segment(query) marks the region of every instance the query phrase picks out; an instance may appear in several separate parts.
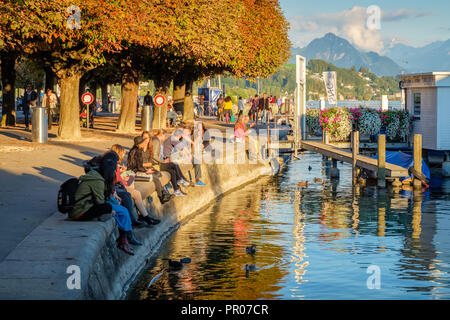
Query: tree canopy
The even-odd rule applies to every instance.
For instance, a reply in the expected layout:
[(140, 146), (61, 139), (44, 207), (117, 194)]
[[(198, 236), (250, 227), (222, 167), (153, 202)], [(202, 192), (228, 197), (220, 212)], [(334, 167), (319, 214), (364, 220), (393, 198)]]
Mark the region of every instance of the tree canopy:
[(157, 90), (167, 95), (171, 81), (177, 77), (192, 88), (193, 81), (209, 76), (226, 72), (234, 76), (247, 78), (266, 77), (274, 73), (289, 58), (290, 44), (287, 33), (288, 26), (277, 0), (221, 0), (215, 1), (193, 0), (20, 0), (0, 0), (0, 51), (12, 51), (29, 54), (38, 54), (44, 57), (46, 65), (51, 67), (61, 83), (61, 111), (59, 137), (71, 138), (80, 136), (77, 100), (79, 80), (83, 74), (98, 67), (108, 65), (116, 70), (122, 80), (122, 91), (126, 93), (122, 105), (124, 114), (119, 122), (124, 130), (133, 130), (136, 114), (130, 110), (135, 106), (139, 78), (154, 79)]

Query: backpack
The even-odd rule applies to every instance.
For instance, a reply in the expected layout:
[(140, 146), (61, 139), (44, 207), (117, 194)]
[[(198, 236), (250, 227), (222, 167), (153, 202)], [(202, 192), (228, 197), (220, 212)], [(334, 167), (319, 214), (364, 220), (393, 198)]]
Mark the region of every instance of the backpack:
[(71, 178), (63, 183), (60, 187), (57, 200), (58, 211), (63, 214), (68, 213), (72, 210), (76, 203), (92, 195), (90, 194), (86, 195), (77, 201), (75, 201), (75, 194), (77, 190), (79, 183), (80, 183), (78, 178)]
[(73, 208), (75, 204), (75, 194), (78, 187), (79, 181), (79, 179), (75, 178), (71, 178), (63, 183), (60, 187), (58, 194), (58, 196), (57, 203), (59, 212), (64, 213), (69, 213)]

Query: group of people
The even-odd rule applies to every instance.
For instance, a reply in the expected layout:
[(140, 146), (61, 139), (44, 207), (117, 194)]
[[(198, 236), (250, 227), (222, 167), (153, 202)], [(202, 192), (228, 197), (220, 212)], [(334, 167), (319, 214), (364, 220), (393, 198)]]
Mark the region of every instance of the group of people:
[[(202, 176), (201, 165), (193, 162), (192, 148), (203, 148), (193, 143), (192, 128), (184, 127), (176, 130), (170, 136), (163, 128), (151, 133), (146, 131), (134, 138), (133, 146), (128, 153), (126, 166), (123, 162), (126, 154), (125, 149), (121, 145), (115, 144), (106, 153), (91, 160), (86, 168), (87, 173), (80, 177), (78, 187), (75, 194), (75, 205), (68, 215), (72, 220), (81, 221), (96, 220), (105, 221), (113, 217), (116, 221), (119, 230), (118, 247), (128, 254), (133, 255), (133, 250), (130, 245), (139, 246), (143, 244), (133, 235), (133, 227), (148, 227), (160, 223), (160, 220), (151, 215), (144, 204), (141, 192), (135, 188), (134, 182), (140, 177), (144, 176), (148, 178), (149, 183), (153, 183), (160, 203), (163, 204), (171, 200), (174, 196), (183, 197), (187, 193), (180, 187), (195, 186), (206, 186), (201, 180)], [(194, 168), (195, 182), (185, 177), (180, 167), (182, 163), (192, 164)], [(162, 172), (167, 172), (170, 176), (170, 183), (174, 191), (171, 195), (167, 187), (161, 182)], [(200, 130), (199, 134), (204, 134)]]
[[(285, 114), (289, 112), (289, 102), (286, 97), (280, 98), (273, 96), (268, 97), (265, 92), (263, 96), (255, 95), (255, 97), (250, 97), (247, 102), (250, 106), (248, 115), (252, 121), (257, 123), (258, 121), (267, 124), (272, 119), (272, 115), (277, 114)], [(237, 104), (237, 113), (233, 113), (233, 107), (232, 98), (228, 96), (224, 98), (221, 94), (214, 105), (208, 105), (208, 111), (206, 108), (202, 110), (201, 106), (206, 105), (203, 94), (198, 96), (198, 103), (199, 109), (197, 113), (212, 116), (216, 116), (218, 121), (224, 121), (228, 123), (233, 121), (234, 116), (238, 117), (244, 113), (245, 105), (243, 98), (239, 97)]]
[(30, 115), (32, 108), (40, 106), (46, 108), (48, 117), (48, 129), (51, 129), (54, 118), (58, 113), (57, 109), (59, 103), (58, 98), (51, 88), (47, 89), (44, 94), (43, 90), (39, 96), (35, 89), (34, 91), (31, 84), (27, 84), (24, 95), (19, 99), (18, 104), (18, 109), (21, 109), (24, 115), (25, 129), (27, 131), (29, 131), (30, 121)]
[(284, 114), (288, 112), (289, 109), (287, 97), (281, 98), (271, 96), (269, 98), (265, 92), (261, 98), (259, 95), (255, 95), (255, 97), (249, 99), (250, 109), (248, 114), (249, 114), (251, 120), (257, 122), (259, 121), (267, 124), (271, 119), (273, 114)]

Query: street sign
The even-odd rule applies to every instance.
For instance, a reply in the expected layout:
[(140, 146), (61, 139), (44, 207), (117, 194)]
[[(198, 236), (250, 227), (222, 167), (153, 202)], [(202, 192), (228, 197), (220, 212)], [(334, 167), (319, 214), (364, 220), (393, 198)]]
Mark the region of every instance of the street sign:
[(81, 98), (82, 102), (86, 105), (86, 122), (87, 130), (89, 130), (90, 126), (90, 113), (89, 106), (94, 100), (94, 98), (92, 94), (88, 92), (86, 93), (84, 93)]
[(94, 99), (93, 95), (90, 93), (86, 93), (84, 94), (83, 94), (81, 99), (84, 104), (88, 105), (92, 103)]
[(161, 95), (156, 95), (154, 99), (154, 101), (157, 106), (160, 106), (164, 105), (165, 101), (165, 97)]

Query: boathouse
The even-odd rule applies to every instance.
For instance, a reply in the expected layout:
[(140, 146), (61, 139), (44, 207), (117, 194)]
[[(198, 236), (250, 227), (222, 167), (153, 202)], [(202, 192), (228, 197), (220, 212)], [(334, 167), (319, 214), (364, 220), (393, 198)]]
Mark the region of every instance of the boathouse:
[(414, 134), (421, 134), (423, 138), (423, 148), (429, 150), (446, 151), (450, 151), (450, 72), (428, 72), (430, 73), (406, 74), (401, 76), (400, 87), (402, 90), (406, 110), (414, 117)]

